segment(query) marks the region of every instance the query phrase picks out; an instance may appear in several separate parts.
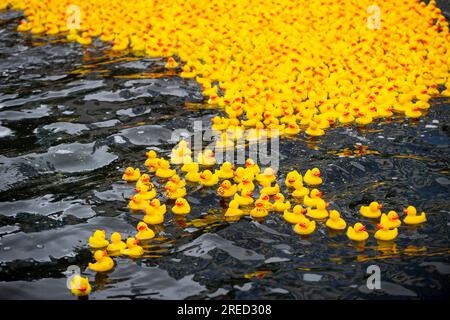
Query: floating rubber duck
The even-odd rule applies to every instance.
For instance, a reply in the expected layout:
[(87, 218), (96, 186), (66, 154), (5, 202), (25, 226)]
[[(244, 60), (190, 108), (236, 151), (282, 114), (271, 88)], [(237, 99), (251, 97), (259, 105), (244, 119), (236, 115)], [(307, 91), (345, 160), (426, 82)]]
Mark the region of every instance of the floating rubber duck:
[[(187, 173), (191, 172), (198, 173), (199, 171), (199, 164), (195, 162), (189, 162), (191, 163), (187, 163), (183, 164), (183, 165), (180, 170), (183, 172)], [(195, 180), (194, 182), (196, 182)]]
[(89, 283), (89, 281), (87, 277), (83, 277), (78, 274), (75, 274), (72, 278), (70, 282), (70, 289), (72, 294), (76, 296), (85, 296), (89, 295), (92, 289)]
[(148, 168), (149, 172), (153, 173), (157, 171), (159, 158), (157, 157), (157, 153), (153, 150), (151, 150), (147, 152), (146, 153), (147, 158), (144, 164), (147, 168)]
[(178, 187), (178, 185), (170, 181), (168, 181), (165, 187), (166, 193), (165, 191), (166, 198), (174, 200), (172, 199), (182, 198), (182, 197), (186, 196), (186, 188), (184, 187)]
[(314, 232), (316, 228), (316, 222), (314, 221), (309, 220), (308, 218), (304, 217), (296, 225), (295, 223), (294, 230), (295, 232), (300, 235), (308, 235)]
[(300, 132), (300, 128), (296, 122), (294, 121), (291, 122), (290, 121), (284, 130), (284, 134), (289, 135), (296, 135)]
[(275, 171), (272, 168), (268, 167), (269, 168), (265, 168), (263, 173), (256, 176), (257, 181), (262, 185), (265, 185), (263, 186), (269, 185), (275, 181), (276, 179)]
[(253, 159), (249, 158), (245, 161), (245, 167), (246, 171), (248, 171), (252, 172), (255, 177), (260, 174), (260, 168), (256, 162)]
[(172, 212), (175, 214), (180, 215), (185, 215), (189, 213), (190, 213), (191, 209), (189, 204), (187, 200), (183, 198), (178, 198), (177, 200), (176, 198), (175, 204), (172, 208)]
[(308, 195), (310, 192), (308, 188), (304, 187), (302, 180), (303, 179), (298, 179), (294, 182), (294, 186), (293, 186), (295, 190), (292, 192), (292, 196), (295, 198), (302, 198)]
[(229, 162), (224, 162), (220, 167), (220, 168), (217, 172), (219, 178), (222, 179), (232, 179), (234, 176), (234, 165)]
[(391, 241), (395, 239), (398, 235), (398, 229), (396, 228), (390, 229), (385, 225), (382, 223), (378, 223), (380, 224), (377, 224), (378, 231), (376, 231), (374, 237), (378, 240), (387, 241)]
[(388, 214), (382, 214), (381, 217), (381, 224), (385, 226), (386, 228), (390, 229), (394, 228), (398, 228), (401, 224), (400, 218), (396, 212), (394, 211), (389, 211)]
[(122, 241), (122, 238), (120, 234), (121, 233), (115, 232), (111, 234), (111, 242), (107, 247), (107, 252), (112, 253), (119, 252), (123, 249), (126, 248), (126, 244)]
[(420, 118), (418, 117), (422, 116), (422, 112), (419, 110), (422, 110), (418, 107), (415, 107), (411, 108), (407, 108), (405, 111), (405, 115), (410, 118)]
[(141, 241), (148, 240), (149, 240), (155, 237), (155, 234), (153, 230), (151, 230), (145, 222), (139, 222), (137, 226), (137, 230), (138, 232), (135, 237), (137, 239)]
[(150, 200), (156, 197), (156, 191), (153, 184), (146, 185), (144, 184), (139, 184), (141, 185), (134, 190), (141, 196), (143, 200)]
[(209, 170), (204, 170), (204, 171), (200, 173), (199, 180), (200, 184), (207, 187), (216, 185), (218, 182), (218, 176), (215, 172), (214, 174)]
[(130, 200), (128, 204), (128, 207), (132, 210), (136, 211), (145, 210), (145, 208), (149, 205), (149, 201), (148, 200), (144, 200), (143, 196), (140, 194), (136, 194), (130, 198)]
[(288, 211), (290, 210), (285, 210), (283, 214), (283, 219), (289, 223), (294, 224), (300, 223), (299, 222), (306, 217), (304, 215), (307, 211), (305, 207), (304, 209), (301, 205), (295, 205), (292, 212)]
[(320, 170), (317, 168), (312, 168), (314, 169), (307, 170), (303, 178), (303, 181), (312, 186), (317, 186), (321, 184), (322, 184), (323, 181), (322, 180)]
[(266, 217), (269, 213), (269, 212), (266, 206), (266, 203), (260, 199), (259, 199), (255, 201), (255, 207), (250, 211), (250, 215), (255, 218), (261, 218)]
[(126, 242), (127, 246), (128, 247), (122, 250), (121, 249), (121, 254), (126, 255), (132, 257), (139, 257), (143, 255), (144, 253), (143, 247), (139, 246), (139, 240), (136, 239), (132, 237), (129, 237)]
[(238, 167), (235, 171), (234, 173), (234, 177), (233, 178), (234, 182), (238, 184), (242, 182), (242, 180), (245, 175), (251, 173), (247, 171), (246, 170), (246, 169), (242, 167)]
[(148, 215), (154, 215), (152, 214), (159, 215), (164, 215), (166, 212), (166, 206), (165, 204), (161, 205), (160, 200), (156, 198), (150, 201), (149, 204), (150, 205), (145, 208), (145, 214)]
[(300, 174), (297, 170), (293, 170), (288, 173), (285, 180), (285, 184), (287, 188), (294, 188), (294, 183), (298, 180), (302, 180), (302, 176)]
[(171, 182), (177, 185), (178, 188), (182, 188), (186, 186), (186, 182), (185, 180), (180, 178), (177, 174), (175, 174), (168, 180)]
[(237, 191), (237, 186), (236, 184), (232, 184), (229, 180), (224, 180), (220, 185), (218, 189), (217, 188), (217, 193), (220, 197), (227, 198), (234, 196)]
[(208, 149), (207, 149), (203, 152), (204, 153), (200, 152), (197, 157), (197, 161), (200, 165), (207, 166), (212, 166), (216, 164), (216, 160), (214, 152)]
[(242, 189), (240, 195), (236, 193), (234, 196), (234, 200), (236, 200), (239, 204), (239, 206), (246, 206), (250, 205), (254, 202), (253, 195), (253, 190)]
[(138, 181), (141, 175), (139, 168), (133, 169), (135, 168), (129, 167), (127, 167), (122, 177), (122, 179), (128, 182), (133, 182)]
[(353, 122), (355, 119), (353, 115), (350, 112), (346, 111), (341, 114), (338, 119), (340, 123), (346, 124), (349, 123)]
[(177, 165), (186, 163), (190, 163), (192, 162), (191, 153), (192, 153), (188, 146), (188, 144), (185, 140), (181, 140), (179, 143), (177, 148), (173, 148), (171, 154), (170, 162), (173, 164)]
[(329, 218), (326, 222), (326, 226), (331, 229), (336, 230), (344, 230), (347, 226), (345, 220), (340, 217), (340, 213), (336, 210), (330, 210), (329, 213)]
[(190, 182), (197, 183), (200, 181), (200, 172), (198, 172), (198, 168), (197, 166), (197, 171), (191, 171), (186, 174), (185, 179)]
[(364, 112), (360, 112), (359, 111), (358, 116), (355, 120), (356, 123), (364, 126), (369, 124), (373, 122), (373, 119), (368, 113)]
[(88, 264), (88, 268), (94, 271), (99, 272), (105, 272), (109, 271), (114, 268), (114, 263), (113, 259), (108, 256), (106, 251), (104, 250), (96, 250), (94, 254), (94, 259), (97, 261), (94, 263), (90, 263)]
[(106, 247), (109, 245), (109, 241), (107, 240), (106, 239), (106, 232), (103, 230), (95, 230), (94, 234), (89, 238), (89, 244), (91, 248), (98, 249)]
[(347, 234), (348, 238), (354, 241), (364, 241), (368, 239), (369, 235), (366, 230), (366, 228), (363, 224), (359, 223), (354, 223), (356, 224), (352, 227), (353, 226), (349, 226), (347, 230)]
[(252, 173), (246, 173), (242, 178), (240, 183), (237, 185), (237, 189), (238, 191), (242, 191), (243, 189), (252, 190), (252, 192), (255, 188), (255, 184), (254, 186), (253, 179), (254, 177)]
[(277, 212), (283, 212), (290, 209), (291, 207), (291, 205), (289, 201), (284, 202), (285, 198), (283, 194), (281, 193), (276, 193), (273, 197), (274, 201), (275, 201), (272, 205), (272, 209)]
[(317, 219), (324, 219), (328, 217), (328, 212), (327, 207), (328, 209), (328, 203), (324, 202), (319, 202), (317, 203), (317, 207), (316, 209), (308, 208), (307, 211), (307, 215), (312, 218)]
[(166, 64), (165, 63), (165, 68), (168, 69), (174, 69), (178, 67), (178, 63), (176, 61), (173, 57), (169, 57)]
[(318, 204), (322, 202), (324, 202), (322, 198), (321, 200), (322, 192), (317, 189), (312, 189), (309, 195), (305, 195), (303, 201), (304, 204), (309, 207), (317, 207)]
[[(143, 216), (143, 220), (146, 224), (153, 225), (162, 224), (164, 221), (164, 215), (163, 213), (159, 213), (158, 210), (157, 210), (153, 209), (151, 205), (150, 206), (146, 208), (144, 218)], [(165, 204), (164, 206), (164, 213), (165, 211)], [(160, 208), (159, 210), (162, 211)]]
[(404, 219), (403, 222), (406, 224), (411, 225), (418, 224), (422, 223), (426, 221), (426, 215), (423, 211), (420, 215), (417, 215), (417, 211), (415, 207), (413, 206), (408, 206), (403, 212), (407, 215)]
[(136, 189), (138, 189), (143, 185), (148, 187), (149, 190), (154, 189), (154, 185), (150, 182), (150, 178), (148, 174), (142, 174), (141, 176), (136, 183)]
[(155, 174), (159, 177), (162, 178), (166, 179), (171, 177), (176, 174), (176, 170), (172, 169), (170, 169), (170, 164), (167, 160), (161, 159), (159, 160), (158, 161), (158, 167)]
[(262, 193), (260, 191), (260, 197), (257, 199), (264, 203), (267, 210), (272, 210), (272, 203), (270, 201), (270, 196), (268, 194)]
[(308, 135), (316, 137), (317, 136), (321, 136), (325, 134), (325, 131), (319, 127), (319, 126), (315, 121), (311, 121), (309, 122), (309, 126), (305, 131)]
[(373, 201), (375, 202), (371, 202), (369, 206), (361, 206), (360, 211), (361, 215), (365, 217), (375, 219), (380, 217), (382, 213), (381, 214), (381, 210), (383, 206), (377, 202)]
[(225, 216), (228, 217), (232, 217), (239, 216), (243, 214), (243, 212), (240, 208), (239, 210), (239, 203), (238, 201), (234, 199), (235, 200), (231, 200), (225, 213)]

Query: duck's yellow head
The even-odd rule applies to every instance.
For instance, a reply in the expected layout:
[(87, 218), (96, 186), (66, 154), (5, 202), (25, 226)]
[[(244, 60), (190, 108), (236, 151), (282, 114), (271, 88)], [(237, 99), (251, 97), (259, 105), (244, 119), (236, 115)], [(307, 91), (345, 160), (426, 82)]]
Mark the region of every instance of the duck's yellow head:
[(143, 223), (142, 221), (138, 223), (136, 229), (141, 232), (143, 231), (147, 231), (148, 230), (148, 226), (144, 221)]
[(328, 208), (329, 207), (329, 203), (328, 203), (324, 201), (321, 201), (317, 203), (317, 209), (322, 210), (324, 210)]
[(159, 168), (164, 169), (169, 169), (170, 167), (170, 165), (168, 161), (164, 159), (160, 159), (158, 162), (158, 164)]
[(111, 242), (113, 243), (117, 243), (121, 241), (122, 239), (121, 235), (119, 234), (121, 233), (115, 232), (113, 234), (112, 232), (111, 238)]
[(106, 234), (105, 230), (101, 230), (97, 229), (96, 231), (95, 229), (94, 236), (95, 238), (99, 238), (104, 239), (106, 238)]
[(265, 168), (263, 174), (264, 175), (268, 177), (274, 176), (275, 174), (275, 170), (273, 168), (269, 167), (267, 168)]
[(340, 213), (336, 210), (332, 210), (329, 212), (329, 216), (331, 220), (335, 221), (339, 219), (340, 217)]
[(382, 209), (383, 206), (377, 202), (375, 201), (373, 202), (371, 202), (369, 206), (370, 210), (375, 211)]
[(148, 183), (150, 182), (150, 178), (148, 174), (143, 174), (140, 178), (140, 180), (144, 183)]
[(357, 232), (362, 232), (366, 230), (366, 228), (363, 224), (358, 222), (357, 224), (356, 222), (353, 229)]
[(403, 210), (404, 213), (411, 216), (415, 216), (417, 213), (417, 211), (415, 207), (413, 206), (408, 206), (407, 208)]
[(178, 184), (181, 180), (179, 176), (179, 175), (176, 174), (174, 175), (168, 180), (176, 184)]
[(157, 153), (153, 150), (151, 150), (147, 152), (146, 153), (147, 158), (154, 159), (157, 157)]
[(209, 170), (204, 170), (200, 175), (200, 179), (205, 180), (210, 180), (212, 176), (212, 172)]
[(183, 198), (179, 198), (175, 201), (175, 205), (180, 208), (181, 208), (187, 205), (188, 203), (186, 202), (188, 201)]
[(222, 118), (218, 116), (216, 116), (211, 119), (211, 120), (213, 124), (221, 124), (222, 122)]
[(178, 185), (171, 181), (168, 181), (165, 187), (165, 190), (168, 192), (174, 192), (178, 189)]
[(251, 197), (253, 196), (253, 191), (249, 189), (245, 189), (245, 187), (241, 192), (241, 194), (242, 196)]
[(273, 198), (275, 201), (284, 201), (285, 198), (283, 194), (282, 193), (278, 193), (274, 195)]
[(310, 129), (315, 130), (318, 128), (318, 124), (314, 121), (310, 121), (309, 126)]
[(289, 172), (286, 177), (289, 183), (293, 184), (294, 182), (300, 178), (301, 178), (300, 173), (299, 175), (298, 171), (294, 170), (294, 171)]
[(242, 177), (246, 172), (244, 168), (243, 167), (239, 167), (235, 170), (234, 175), (236, 177)]
[(295, 207), (294, 205), (293, 212), (293, 213), (298, 214), (305, 214), (307, 211), (307, 209), (302, 207), (301, 205), (296, 205)]
[(130, 199), (131, 199), (132, 202), (136, 203), (140, 203), (144, 200), (143, 199), (142, 195), (138, 193), (138, 194), (133, 195)]
[(295, 180), (293, 185), (296, 190), (303, 188), (304, 186), (302, 179), (298, 179), (296, 180)]
[(228, 180), (224, 180), (221, 184), (220, 186), (225, 189), (228, 190), (231, 186), (231, 182)]
[(137, 246), (138, 244), (139, 246), (139, 240), (138, 240), (133, 237), (129, 237), (129, 239), (128, 237), (126, 243), (129, 249), (130, 248)]
[(107, 252), (104, 250), (96, 250), (94, 254), (94, 258), (96, 261), (100, 261), (107, 256)]
[(239, 207), (239, 202), (236, 200), (231, 200), (228, 207), (232, 209), (238, 209)]
[(305, 218), (301, 220), (298, 224), (301, 228), (306, 229), (310, 226), (311, 222), (310, 220), (305, 217)]
[(234, 169), (234, 165), (229, 162), (224, 162), (221, 167), (224, 170), (232, 170)]
[(313, 168), (311, 171), (311, 173), (313, 176), (320, 177), (321, 175), (320, 170), (317, 168)]
[(131, 167), (127, 167), (125, 171), (125, 175), (133, 175), (134, 173), (134, 169)]
[(156, 198), (152, 199), (150, 202), (150, 206), (154, 208), (158, 208), (160, 205), (160, 200)]
[(310, 193), (311, 198), (320, 198), (322, 196), (322, 192), (317, 189), (312, 189)]
[(394, 221), (399, 219), (399, 218), (398, 214), (394, 211), (389, 211), (387, 215), (389, 220)]

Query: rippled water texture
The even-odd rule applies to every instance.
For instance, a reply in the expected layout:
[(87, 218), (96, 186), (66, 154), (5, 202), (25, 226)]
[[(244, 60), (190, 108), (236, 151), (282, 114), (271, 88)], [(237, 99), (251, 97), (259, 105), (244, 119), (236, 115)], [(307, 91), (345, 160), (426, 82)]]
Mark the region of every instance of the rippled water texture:
[[(88, 237), (97, 227), (132, 235), (139, 216), (130, 214), (126, 206), (133, 189), (120, 180), (121, 173), (127, 165), (142, 165), (148, 146), (166, 156), (175, 143), (167, 141), (173, 129), (192, 128), (193, 119), (208, 120), (218, 112), (206, 106), (197, 83), (166, 73), (163, 60), (117, 55), (99, 43), (87, 48), (57, 39), (35, 38), (14, 31), (21, 13), (6, 12), (0, 16), (0, 298), (75, 299), (66, 288), (65, 270), (70, 265), (79, 265), (94, 286), (90, 299), (126, 298), (183, 299), (187, 298), (276, 299), (308, 299), (448, 298), (450, 273), (449, 248), (450, 179), (449, 174), (450, 134), (450, 112), (448, 99), (435, 99), (429, 113), (416, 122), (400, 118), (373, 124), (364, 130), (353, 127), (339, 127), (329, 130), (323, 138), (309, 141), (302, 133), (298, 138), (281, 140), (280, 183), (286, 172), (293, 169), (304, 170), (316, 165), (322, 171), (325, 182), (322, 188), (326, 197), (351, 225), (359, 218), (358, 207), (375, 199), (381, 201), (387, 210), (399, 210), (409, 203), (427, 211), (429, 220), (424, 226), (414, 228), (402, 226), (394, 246), (381, 246), (371, 237), (365, 248), (354, 247), (343, 234), (330, 234), (322, 224), (310, 238), (300, 239), (279, 215), (272, 214), (261, 224), (245, 218), (237, 223), (226, 223), (214, 190), (193, 193), (187, 196), (193, 210), (186, 219), (168, 219), (151, 245), (145, 258), (137, 260), (119, 258), (115, 269), (106, 275), (97, 275), (85, 268), (92, 257), (87, 244)], [(383, 290), (373, 293), (366, 288), (366, 268), (373, 263), (381, 267)]]

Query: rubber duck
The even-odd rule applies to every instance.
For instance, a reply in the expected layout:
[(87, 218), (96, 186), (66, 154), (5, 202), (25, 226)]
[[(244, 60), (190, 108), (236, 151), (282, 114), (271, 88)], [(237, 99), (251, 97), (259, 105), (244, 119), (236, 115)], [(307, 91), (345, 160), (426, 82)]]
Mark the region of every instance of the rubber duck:
[(268, 182), (263, 182), (260, 184), (264, 187), (260, 190), (260, 193), (264, 193), (268, 195), (272, 196), (280, 192), (280, 188), (278, 184), (276, 182), (274, 186), (273, 186), (267, 181)]
[(139, 240), (136, 239), (132, 237), (129, 237), (126, 242), (127, 246), (128, 247), (122, 250), (121, 249), (121, 254), (126, 255), (132, 257), (139, 257), (143, 255), (144, 253), (143, 247), (139, 246)]
[(185, 196), (186, 196), (186, 188), (184, 187), (178, 187), (177, 184), (174, 183), (170, 181), (168, 181), (165, 187), (166, 192), (165, 193), (166, 197), (173, 200), (174, 199), (181, 198)]
[(168, 180), (171, 182), (175, 184), (178, 188), (182, 188), (186, 186), (186, 182), (185, 180), (180, 178), (177, 174), (175, 174)]
[(197, 157), (197, 161), (200, 165), (207, 166), (212, 166), (216, 164), (216, 160), (214, 152), (208, 149), (207, 149), (203, 152), (204, 153), (200, 152)]
[(129, 167), (127, 167), (122, 177), (122, 179), (128, 182), (137, 182), (141, 175), (139, 168), (133, 169), (135, 168)]
[(308, 188), (304, 187), (302, 179), (299, 179), (294, 182), (294, 191), (292, 192), (292, 196), (295, 198), (302, 198), (308, 195), (310, 192)]
[(308, 208), (307, 211), (307, 215), (312, 218), (317, 219), (323, 219), (328, 218), (328, 212), (327, 207), (328, 209), (328, 202), (327, 204), (324, 200), (323, 202), (319, 202), (317, 203), (317, 207), (316, 209)]
[(269, 168), (265, 168), (263, 173), (256, 176), (257, 181), (262, 185), (269, 185), (276, 180), (276, 177), (275, 172), (272, 168), (268, 167)]
[(300, 235), (308, 235), (314, 232), (316, 228), (316, 222), (314, 221), (312, 221), (305, 217), (303, 217), (296, 225), (295, 223), (294, 230), (295, 232)]
[[(191, 171), (186, 174), (185, 179), (190, 182), (196, 183), (200, 182), (200, 172), (196, 171)], [(198, 171), (198, 166), (197, 169)]]
[(150, 201), (149, 204), (150, 205), (145, 208), (145, 214), (148, 215), (164, 215), (166, 212), (166, 206), (165, 204), (161, 205), (160, 200), (156, 198)]
[(217, 173), (214, 173), (214, 174), (209, 170), (204, 170), (204, 171), (200, 173), (199, 180), (200, 184), (207, 187), (216, 185), (218, 182), (218, 177)]
[(312, 186), (317, 186), (321, 184), (322, 184), (323, 181), (322, 180), (320, 170), (317, 168), (312, 168), (314, 169), (307, 170), (303, 178), (303, 181)]
[(383, 214), (382, 213), (380, 222), (388, 229), (397, 228), (402, 224), (398, 215), (395, 211), (389, 211), (388, 214)]
[(285, 210), (283, 214), (283, 219), (289, 223), (294, 224), (300, 223), (299, 222), (306, 217), (303, 215), (308, 211), (300, 205), (296, 205), (296, 207), (295, 205), (292, 212), (288, 211), (290, 210)]
[(309, 125), (305, 132), (309, 135), (312, 136), (316, 137), (317, 136), (321, 136), (325, 134), (325, 131), (319, 127), (319, 126), (315, 121), (311, 121), (310, 120)]
[(137, 230), (138, 232), (135, 237), (137, 239), (141, 241), (147, 240), (151, 239), (155, 237), (155, 234), (153, 230), (151, 230), (145, 222), (139, 222), (137, 226)]
[(113, 259), (108, 256), (106, 251), (104, 250), (96, 250), (94, 254), (94, 259), (97, 261), (94, 263), (88, 263), (88, 268), (94, 271), (99, 272), (105, 272), (109, 271), (114, 268), (114, 263)]
[(256, 162), (253, 159), (249, 158), (245, 161), (245, 167), (246, 171), (248, 171), (252, 172), (255, 177), (260, 174), (260, 168)]
[(361, 215), (367, 218), (370, 218), (375, 219), (380, 217), (382, 213), (381, 214), (382, 205), (375, 201), (373, 202), (371, 202), (369, 206), (361, 206), (360, 211)]
[(248, 172), (249, 173), (244, 174), (244, 175), (241, 180), (241, 182), (237, 185), (237, 189), (238, 191), (242, 191), (243, 189), (252, 190), (252, 192), (255, 188), (255, 186), (253, 182), (253, 178), (254, 178), (253, 174)]
[(156, 197), (156, 191), (153, 184), (146, 185), (141, 183), (139, 187), (136, 187), (135, 191), (141, 196), (143, 200), (150, 200)]
[(170, 169), (170, 164), (167, 160), (161, 159), (158, 162), (158, 167), (155, 174), (159, 177), (165, 179), (169, 178), (176, 174), (176, 170), (172, 169)]
[(244, 176), (249, 173), (246, 169), (242, 167), (238, 167), (235, 171), (234, 173), (234, 177), (233, 178), (234, 182), (238, 184), (241, 183)]
[(106, 247), (109, 245), (109, 241), (107, 240), (106, 239), (106, 232), (103, 230), (95, 230), (94, 234), (89, 238), (89, 244), (91, 248), (98, 249)]
[(411, 225), (418, 224), (422, 223), (426, 221), (426, 215), (423, 211), (420, 215), (417, 215), (417, 211), (415, 207), (413, 206), (408, 206), (407, 208), (402, 211), (406, 214), (406, 216), (403, 221), (406, 224)]
[(420, 118), (418, 117), (422, 116), (422, 112), (419, 110), (422, 110), (418, 107), (414, 107), (410, 108), (407, 108), (405, 111), (405, 115), (410, 118)]
[(74, 274), (70, 282), (70, 289), (72, 294), (76, 296), (85, 296), (89, 295), (92, 289), (89, 283), (89, 281), (87, 277), (83, 277), (78, 274)]
[(175, 214), (180, 215), (185, 215), (189, 213), (190, 213), (191, 209), (189, 204), (187, 200), (183, 198), (179, 197), (181, 198), (176, 199), (175, 204), (172, 208), (172, 212)]
[(288, 173), (285, 180), (285, 184), (287, 188), (294, 188), (294, 183), (298, 180), (302, 180), (302, 176), (300, 174), (297, 170), (293, 170)]
[(229, 162), (224, 162), (220, 167), (218, 171), (217, 172), (219, 178), (222, 179), (232, 179), (234, 176), (234, 165)]
[(359, 223), (355, 223), (354, 227), (350, 226), (348, 227), (347, 232), (347, 237), (352, 240), (355, 241), (364, 241), (368, 239), (369, 235), (366, 230), (366, 228), (363, 224)]
[(353, 122), (355, 119), (353, 115), (348, 111), (341, 113), (341, 115), (338, 119), (340, 123), (345, 124)]
[(217, 188), (217, 193), (220, 197), (227, 198), (234, 196), (237, 191), (237, 186), (236, 184), (232, 184), (229, 180), (224, 180), (220, 185), (218, 189)]
[(265, 208), (270, 211), (271, 209), (272, 211), (272, 203), (270, 201), (270, 196), (267, 194), (260, 192), (260, 197), (257, 199), (259, 200), (265, 204)]
[(300, 128), (296, 122), (295, 121), (290, 121), (284, 130), (283, 133), (287, 135), (296, 135), (300, 132)]
[(347, 226), (345, 220), (340, 217), (340, 213), (336, 210), (330, 210), (329, 213), (329, 218), (326, 222), (326, 226), (331, 229), (336, 230), (344, 230)]
[(191, 172), (198, 173), (199, 171), (199, 164), (195, 162), (184, 163), (180, 170), (183, 172), (187, 173)]
[(111, 234), (111, 242), (107, 247), (107, 252), (112, 253), (119, 252), (123, 249), (126, 248), (126, 244), (122, 241), (122, 238), (120, 234), (121, 233), (115, 232)]
[(269, 213), (268, 209), (266, 207), (266, 203), (260, 199), (259, 199), (255, 201), (255, 207), (250, 211), (250, 215), (255, 218), (261, 218), (266, 217)]
[(253, 190), (243, 189), (240, 195), (236, 193), (233, 199), (237, 201), (238, 202), (240, 206), (247, 206), (253, 203), (254, 202), (253, 195)]
[(272, 205), (272, 209), (277, 212), (283, 212), (290, 209), (291, 207), (291, 205), (289, 201), (284, 202), (285, 198), (283, 194), (281, 193), (276, 193), (273, 197), (273, 198), (275, 201)]
[(130, 200), (128, 204), (128, 207), (132, 210), (136, 211), (145, 210), (145, 208), (149, 205), (149, 201), (148, 200), (144, 200), (141, 194), (136, 194), (130, 198)]
[(188, 144), (185, 140), (181, 140), (179, 143), (177, 148), (173, 148), (171, 154), (170, 162), (173, 164), (177, 165), (186, 163), (190, 163), (192, 162), (191, 153), (192, 153), (188, 146)]
[(309, 195), (305, 195), (303, 201), (304, 204), (309, 207), (317, 207), (318, 204), (322, 202), (324, 202), (322, 198), (321, 200), (322, 192), (317, 189), (312, 189)]
[[(144, 218), (143, 216), (143, 220), (146, 224), (153, 225), (162, 224), (164, 221), (164, 213), (159, 213), (158, 210), (153, 209), (151, 205), (150, 206), (146, 208)], [(165, 208), (165, 204), (164, 207)], [(164, 210), (165, 213), (165, 209)]]
[(136, 183), (136, 189), (139, 189), (142, 185), (147, 186), (150, 190), (153, 189), (154, 189), (154, 185), (150, 182), (150, 178), (148, 174), (142, 174), (141, 176)]
[(387, 241), (391, 241), (395, 239), (398, 235), (398, 229), (396, 228), (391, 229), (382, 223), (378, 223), (380, 224), (377, 224), (378, 231), (376, 231), (374, 237), (378, 240)]
[(17, 31), (21, 32), (25, 32), (31, 30), (31, 25), (27, 21), (22, 19), (22, 21), (21, 19), (17, 28)]
[(174, 69), (178, 67), (179, 66), (175, 59), (173, 57), (169, 57), (166, 64), (165, 63), (165, 68), (168, 69)]
[(227, 217), (230, 217), (239, 216), (243, 214), (243, 212), (240, 208), (239, 210), (239, 203), (237, 200), (233, 199), (234, 200), (231, 200), (225, 213), (226, 218)]
[(151, 151), (146, 152), (147, 159), (146, 159), (144, 164), (148, 169), (151, 173), (153, 173), (157, 171), (159, 158), (157, 157), (157, 153), (153, 150), (149, 150)]
[(373, 119), (368, 113), (364, 112), (360, 112), (359, 111), (358, 116), (355, 120), (356, 123), (360, 125), (367, 125), (373, 122)]

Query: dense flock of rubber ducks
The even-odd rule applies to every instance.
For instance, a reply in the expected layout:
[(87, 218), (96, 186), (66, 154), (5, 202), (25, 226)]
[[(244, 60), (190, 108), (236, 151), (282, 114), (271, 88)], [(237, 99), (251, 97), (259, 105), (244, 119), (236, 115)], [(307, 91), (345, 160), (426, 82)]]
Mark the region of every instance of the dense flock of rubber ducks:
[[(366, 9), (373, 4), (371, 0), (312, 0), (308, 1), (238, 0), (219, 1), (201, 0), (0, 0), (0, 9), (23, 10), (25, 15), (16, 30), (37, 35), (63, 36), (82, 45), (90, 45), (95, 37), (111, 45), (111, 51), (166, 58), (165, 68), (178, 70), (180, 77), (197, 80), (208, 103), (224, 111), (224, 115), (212, 118), (212, 129), (220, 133), (216, 148), (234, 148), (237, 139), (257, 140), (274, 134), (296, 136), (303, 132), (309, 136), (322, 136), (328, 128), (338, 124), (368, 125), (377, 119), (403, 115), (409, 118), (419, 118), (430, 108), (429, 99), (438, 95), (450, 96), (450, 39), (448, 23), (433, 0), (426, 4), (416, 0), (394, 1), (384, 0), (377, 1), (380, 11), (380, 29), (369, 28), (367, 22), (370, 16)], [(370, 238), (365, 225), (359, 221), (350, 227), (337, 210), (330, 209), (319, 188), (322, 182), (319, 169), (313, 168), (302, 174), (295, 170), (288, 173), (283, 185), (278, 184), (277, 173), (271, 167), (261, 170), (255, 161), (248, 159), (242, 168), (227, 162), (217, 165), (213, 150), (207, 150), (199, 154), (194, 163), (187, 143), (183, 140), (172, 152), (169, 160), (159, 157), (154, 150), (147, 152), (146, 173), (141, 173), (139, 168), (126, 168), (123, 180), (135, 185), (136, 192), (127, 204), (131, 211), (145, 214), (136, 227), (137, 233), (124, 241), (121, 234), (114, 232), (108, 238), (105, 231), (97, 229), (88, 241), (96, 260), (87, 267), (97, 272), (106, 272), (114, 268), (114, 256), (140, 257), (145, 253), (141, 244), (156, 237), (149, 225), (163, 224), (168, 211), (175, 215), (188, 215), (191, 209), (186, 197), (188, 184), (200, 185), (204, 188), (216, 188), (217, 195), (230, 201), (224, 215), (228, 220), (236, 221), (246, 214), (255, 219), (262, 219), (272, 213), (280, 214), (296, 233), (306, 236), (315, 232), (320, 220), (331, 230), (346, 230), (346, 234), (351, 241), (362, 242)], [(374, 237), (381, 241), (394, 241), (402, 222), (397, 212), (382, 213), (382, 205), (375, 201), (360, 208), (361, 216), (378, 221)], [(79, 296), (88, 295), (91, 290), (88, 279), (77, 275), (71, 281), (72, 293)], [(403, 224), (419, 224), (426, 221), (425, 213), (418, 214), (416, 208), (409, 206), (404, 211)], [(156, 180), (164, 184), (165, 203), (161, 203), (154, 184)]]

